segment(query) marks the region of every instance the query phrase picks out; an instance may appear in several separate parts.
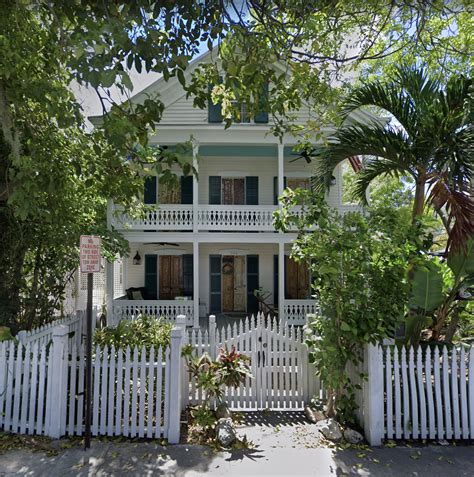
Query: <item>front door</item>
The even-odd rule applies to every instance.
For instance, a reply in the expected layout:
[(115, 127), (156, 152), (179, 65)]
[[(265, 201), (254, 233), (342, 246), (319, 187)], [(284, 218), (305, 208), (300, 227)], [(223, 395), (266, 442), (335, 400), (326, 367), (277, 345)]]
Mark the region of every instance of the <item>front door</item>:
[(227, 205), (245, 205), (245, 178), (222, 178), (222, 204)]
[(159, 300), (173, 300), (174, 298), (183, 294), (182, 256), (164, 256), (160, 256), (159, 269)]
[(246, 308), (246, 292), (245, 269), (245, 256), (223, 256), (222, 261), (222, 308), (223, 312), (244, 312)]
[(285, 263), (286, 299), (308, 299), (310, 296), (310, 276), (309, 269), (306, 263), (302, 262), (297, 262), (288, 256), (285, 256)]

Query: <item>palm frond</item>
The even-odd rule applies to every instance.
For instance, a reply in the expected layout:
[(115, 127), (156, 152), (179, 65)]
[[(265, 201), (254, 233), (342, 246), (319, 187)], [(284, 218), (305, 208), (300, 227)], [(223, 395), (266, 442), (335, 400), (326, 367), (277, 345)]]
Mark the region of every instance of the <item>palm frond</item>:
[(373, 156), (384, 159), (386, 165), (391, 164), (392, 169), (401, 171), (414, 175), (410, 153), (410, 146), (405, 135), (401, 131), (389, 126), (384, 128), (380, 125), (373, 124), (371, 125), (360, 125), (341, 128), (334, 137), (330, 139), (329, 144), (315, 149), (312, 154), (317, 160), (312, 183), (313, 189), (318, 193), (328, 189), (334, 170), (339, 163), (352, 156)]

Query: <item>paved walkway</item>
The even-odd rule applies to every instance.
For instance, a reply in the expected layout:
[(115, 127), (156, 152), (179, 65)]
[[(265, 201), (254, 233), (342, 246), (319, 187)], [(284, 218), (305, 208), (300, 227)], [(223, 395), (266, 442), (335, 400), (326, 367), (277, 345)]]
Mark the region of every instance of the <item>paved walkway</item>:
[(172, 476), (187, 477), (210, 476), (355, 476), (425, 476), (434, 477), (457, 476), (474, 476), (474, 446), (434, 446), (383, 448), (368, 450), (339, 450), (325, 447), (313, 425), (307, 423), (301, 413), (257, 413), (247, 415), (239, 430), (239, 436), (245, 434), (254, 444), (253, 448), (239, 451), (215, 453), (207, 447), (182, 445), (163, 447), (154, 442), (117, 442), (93, 440), (92, 449), (86, 452), (79, 446), (62, 451), (58, 456), (48, 457), (43, 454), (22, 450), (11, 451), (4, 455), (0, 455), (0, 476), (21, 475), (48, 476)]

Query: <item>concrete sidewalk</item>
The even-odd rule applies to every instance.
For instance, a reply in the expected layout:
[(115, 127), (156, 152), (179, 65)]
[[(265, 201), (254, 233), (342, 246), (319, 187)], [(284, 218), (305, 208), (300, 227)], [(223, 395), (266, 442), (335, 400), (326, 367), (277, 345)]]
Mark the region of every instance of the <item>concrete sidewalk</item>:
[(253, 444), (252, 448), (238, 451), (214, 453), (209, 447), (190, 445), (160, 446), (157, 441), (93, 440), (91, 449), (86, 452), (75, 441), (58, 441), (52, 444), (60, 449), (61, 445), (71, 447), (60, 451), (59, 456), (49, 457), (42, 453), (34, 453), (27, 450), (15, 450), (0, 456), (0, 476), (14, 475), (55, 476), (175, 476), (181, 477), (214, 476), (409, 476), (474, 476), (474, 446), (442, 446), (438, 445), (414, 447), (343, 449), (329, 448), (314, 424), (309, 424), (302, 412), (295, 411), (245, 412), (237, 431), (240, 437), (246, 436)]
[(276, 448), (214, 453), (208, 447), (180, 445), (163, 447), (150, 442), (136, 443), (118, 443), (94, 441), (92, 449), (86, 452), (80, 448), (69, 449), (57, 457), (50, 457), (25, 450), (12, 451), (0, 457), (0, 475), (64, 476), (184, 476), (188, 477), (213, 476), (388, 476), (474, 476), (474, 447), (448, 447), (434, 446), (418, 448), (381, 448), (368, 452), (353, 450), (336, 450), (328, 448)]

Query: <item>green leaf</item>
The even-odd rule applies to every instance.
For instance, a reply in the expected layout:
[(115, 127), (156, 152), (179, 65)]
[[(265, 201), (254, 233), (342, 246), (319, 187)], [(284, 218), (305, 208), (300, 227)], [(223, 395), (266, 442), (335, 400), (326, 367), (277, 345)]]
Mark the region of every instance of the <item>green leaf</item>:
[(457, 277), (461, 277), (465, 275), (474, 273), (474, 240), (469, 240), (466, 245), (466, 250), (460, 249), (455, 252), (450, 254), (447, 261), (448, 265)]
[(443, 280), (441, 270), (439, 266), (433, 262), (428, 262), (423, 266), (417, 266), (414, 270), (412, 278), (412, 289), (409, 301), (410, 308), (420, 308), (428, 312), (433, 310), (439, 306), (444, 301), (443, 288)]

